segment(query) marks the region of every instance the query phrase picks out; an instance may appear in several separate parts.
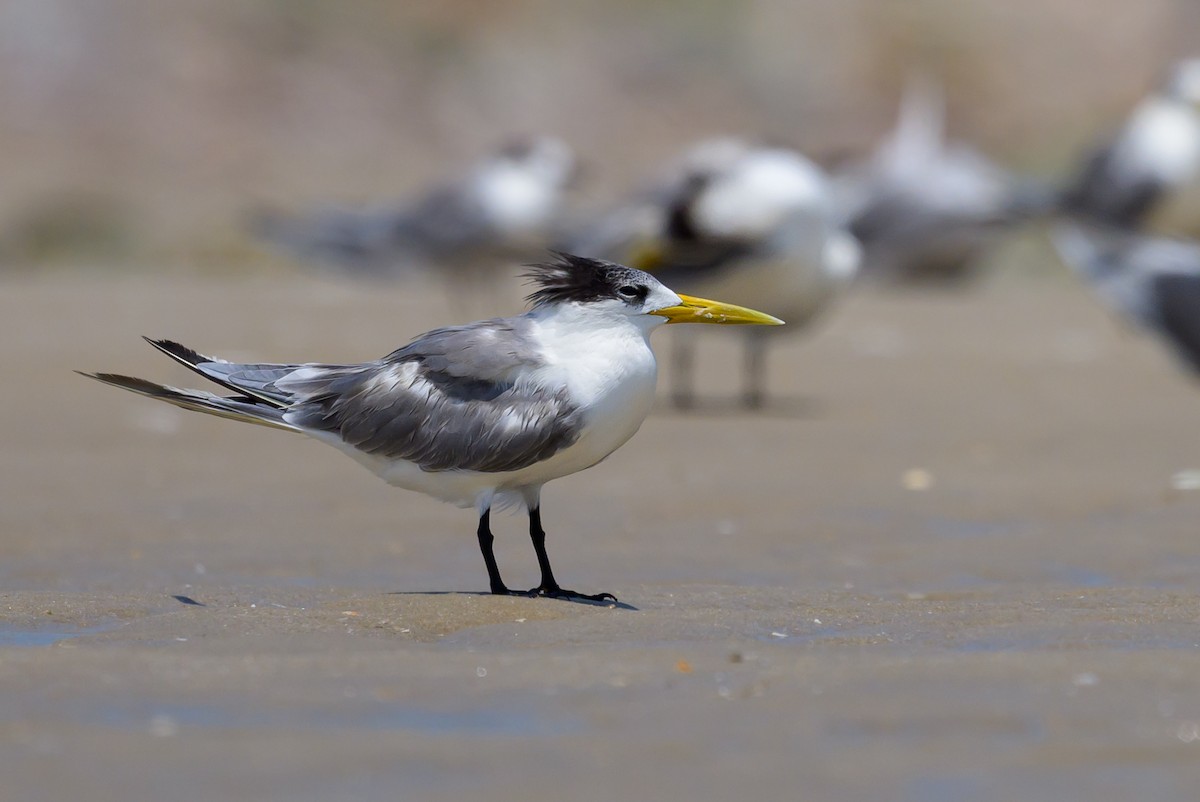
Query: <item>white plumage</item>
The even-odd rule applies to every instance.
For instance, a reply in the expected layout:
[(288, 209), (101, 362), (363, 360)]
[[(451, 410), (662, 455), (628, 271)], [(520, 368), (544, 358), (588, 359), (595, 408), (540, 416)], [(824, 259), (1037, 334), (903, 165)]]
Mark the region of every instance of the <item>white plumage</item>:
[(1064, 195), (1064, 208), (1081, 221), (1156, 235), (1185, 236), (1200, 234), (1200, 59), (1178, 62), (1164, 88), (1140, 102), (1114, 137), (1094, 149), (1085, 160)]

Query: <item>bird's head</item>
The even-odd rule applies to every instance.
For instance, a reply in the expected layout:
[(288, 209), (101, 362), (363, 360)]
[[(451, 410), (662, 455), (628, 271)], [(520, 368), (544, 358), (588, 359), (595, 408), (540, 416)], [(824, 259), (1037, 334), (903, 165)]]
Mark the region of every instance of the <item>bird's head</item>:
[(556, 253), (556, 261), (531, 266), (526, 276), (537, 289), (526, 298), (535, 309), (562, 304), (575, 304), (606, 313), (634, 318), (651, 326), (661, 322), (760, 325), (782, 325), (783, 321), (764, 313), (731, 304), (679, 294), (669, 289), (649, 273), (612, 262), (564, 253)]

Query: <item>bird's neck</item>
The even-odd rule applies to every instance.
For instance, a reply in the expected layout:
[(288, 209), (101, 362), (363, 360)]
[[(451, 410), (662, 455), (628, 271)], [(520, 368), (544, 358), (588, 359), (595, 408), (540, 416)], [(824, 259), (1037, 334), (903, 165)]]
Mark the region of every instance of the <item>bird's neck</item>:
[(648, 342), (649, 331), (656, 327), (658, 318), (643, 321), (643, 316), (631, 316), (589, 308), (584, 304), (561, 304), (549, 309), (535, 310), (531, 317), (537, 329), (547, 367), (547, 376), (566, 383), (579, 398), (596, 398), (612, 392), (620, 385), (632, 380), (637, 385), (648, 381), (652, 389), (656, 373), (656, 363)]
[(599, 310), (586, 304), (574, 303), (564, 303), (533, 310), (527, 315), (550, 338), (556, 340), (586, 339), (595, 340), (614, 339), (619, 342), (634, 336), (644, 342), (648, 340), (650, 332), (665, 322), (664, 318), (646, 315), (632, 316), (613, 311)]

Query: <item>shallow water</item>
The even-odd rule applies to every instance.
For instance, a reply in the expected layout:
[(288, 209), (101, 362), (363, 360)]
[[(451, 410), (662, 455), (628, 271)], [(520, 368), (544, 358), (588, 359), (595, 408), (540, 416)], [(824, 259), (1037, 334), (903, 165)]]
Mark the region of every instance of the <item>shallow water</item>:
[(70, 625), (45, 624), (34, 627), (22, 627), (10, 625), (0, 622), (0, 648), (9, 647), (39, 647), (50, 646), (77, 637), (104, 632), (114, 628), (110, 625), (104, 625), (80, 628)]
[(24, 647), (49, 646), (66, 639), (79, 636), (83, 632), (37, 629), (33, 630), (12, 628), (0, 626), (0, 647)]

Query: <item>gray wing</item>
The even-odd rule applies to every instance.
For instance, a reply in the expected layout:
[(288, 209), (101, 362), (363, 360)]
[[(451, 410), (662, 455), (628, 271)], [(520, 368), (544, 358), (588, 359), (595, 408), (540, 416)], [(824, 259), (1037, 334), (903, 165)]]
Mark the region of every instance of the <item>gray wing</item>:
[(486, 244), (496, 233), (476, 193), (469, 182), (443, 186), (428, 193), (412, 207), (406, 217), (404, 227), (396, 233), (419, 244), (421, 248), (433, 255), (446, 255), (459, 250)]
[(1165, 187), (1152, 177), (1144, 175), (1132, 175), (1122, 170), (1116, 156), (1115, 144), (1108, 144), (1095, 150), (1085, 161), (1077, 177), (1064, 193), (1063, 206), (1069, 212), (1101, 223), (1131, 229), (1141, 223), (1165, 193)]
[(244, 363), (235, 363), (203, 355), (179, 343), (168, 340), (158, 340), (146, 337), (148, 343), (181, 364), (210, 380), (249, 398), (264, 402), (278, 408), (285, 408), (291, 404), (294, 398), (292, 393), (278, 388), (276, 382), (294, 374), (302, 369), (330, 374), (339, 371), (352, 371), (362, 365), (312, 365), (269, 363), (250, 364)]
[(1173, 243), (1135, 236), (1116, 229), (1072, 223), (1056, 225), (1052, 231), (1052, 241), (1062, 261), (1089, 284), (1094, 292), (1109, 306), (1141, 326), (1156, 328), (1157, 324), (1152, 288), (1154, 276), (1166, 269), (1181, 256)]
[(546, 459), (578, 440), (583, 416), (562, 389), (548, 388), (518, 378), (522, 370), (542, 365), (540, 354), (523, 332), (525, 321), (517, 320), (496, 320), (432, 331), (380, 361), (352, 367), (303, 367), (273, 382), (273, 387), (291, 395), (293, 401), (284, 417), (287, 422), (308, 429), (337, 433), (345, 442), (366, 453), (412, 461), (426, 471), (462, 470), (501, 472), (517, 470)]
[(409, 236), (411, 221), (409, 210), (402, 206), (391, 206), (360, 209), (328, 207), (314, 210), (306, 214), (291, 216), (274, 213), (261, 214), (253, 222), (253, 228), (258, 236), (304, 261), (327, 263), (355, 270), (376, 270), (391, 269), (410, 247)]
[(1139, 323), (1166, 338), (1175, 350), (1192, 369), (1200, 372), (1200, 248), (1191, 243), (1161, 238), (1142, 237), (1118, 231), (1085, 230), (1075, 226), (1059, 226), (1054, 233), (1054, 241), (1064, 261), (1086, 277), (1107, 302)]
[(1193, 371), (1200, 371), (1200, 273), (1172, 273), (1157, 276), (1152, 285), (1156, 300), (1159, 320), (1163, 330), (1179, 354)]
[(485, 244), (496, 234), (471, 182), (467, 180), (434, 188), (414, 200), (359, 209), (333, 207), (319, 208), (307, 214), (290, 217), (272, 213), (260, 214), (252, 225), (259, 236), (304, 260), (330, 263), (346, 268), (362, 270), (392, 269), (401, 258), (444, 258), (458, 251)]

